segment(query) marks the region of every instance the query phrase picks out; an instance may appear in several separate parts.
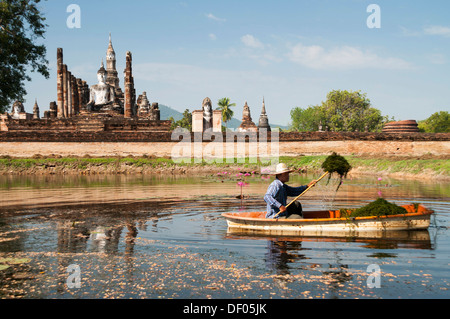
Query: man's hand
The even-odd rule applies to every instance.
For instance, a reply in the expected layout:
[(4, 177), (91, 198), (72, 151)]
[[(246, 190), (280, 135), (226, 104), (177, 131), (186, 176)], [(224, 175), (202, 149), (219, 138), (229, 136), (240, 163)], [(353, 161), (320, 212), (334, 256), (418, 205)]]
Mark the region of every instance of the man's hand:
[(283, 204), (281, 207), (280, 205), (279, 211), (280, 209), (279, 214), (280, 214), (284, 213), (287, 209)]
[(308, 185), (308, 187), (315, 186), (315, 184), (319, 181), (316, 180), (311, 181)]

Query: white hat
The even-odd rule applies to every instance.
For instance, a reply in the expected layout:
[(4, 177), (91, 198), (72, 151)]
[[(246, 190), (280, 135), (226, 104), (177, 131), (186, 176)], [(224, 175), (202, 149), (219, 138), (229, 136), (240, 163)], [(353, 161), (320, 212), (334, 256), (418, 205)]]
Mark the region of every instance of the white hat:
[(274, 172), (270, 173), (270, 175), (275, 175), (282, 174), (288, 172), (292, 172), (296, 170), (289, 169), (285, 163), (279, 163), (279, 165), (278, 163)]

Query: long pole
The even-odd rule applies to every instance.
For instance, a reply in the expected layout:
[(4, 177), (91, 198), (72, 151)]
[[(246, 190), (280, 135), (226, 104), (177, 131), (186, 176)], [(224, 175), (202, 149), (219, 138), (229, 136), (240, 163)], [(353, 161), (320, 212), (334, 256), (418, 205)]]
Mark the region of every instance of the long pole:
[[(329, 172), (325, 172), (315, 183), (311, 185), (303, 192), (293, 200), (286, 206), (286, 209), (297, 200), (313, 187), (321, 180), (329, 174)], [(276, 218), (282, 212), (280, 212), (273, 217)]]

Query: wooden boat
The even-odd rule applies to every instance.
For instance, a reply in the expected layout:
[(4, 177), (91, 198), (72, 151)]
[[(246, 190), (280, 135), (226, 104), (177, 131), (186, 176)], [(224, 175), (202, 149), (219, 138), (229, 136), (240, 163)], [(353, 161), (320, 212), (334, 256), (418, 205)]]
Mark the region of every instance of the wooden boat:
[(340, 210), (334, 211), (303, 211), (304, 219), (269, 219), (265, 218), (266, 212), (250, 212), (228, 213), (221, 214), (225, 218), (228, 224), (229, 232), (240, 232), (267, 233), (279, 235), (287, 235), (318, 236), (331, 234), (334, 236), (343, 236), (365, 234), (372, 232), (376, 232), (394, 230), (398, 231), (405, 230), (426, 230), (430, 225), (430, 219), (434, 211), (428, 209), (421, 205), (404, 205), (408, 213), (404, 214), (376, 217), (350, 217), (341, 216)]

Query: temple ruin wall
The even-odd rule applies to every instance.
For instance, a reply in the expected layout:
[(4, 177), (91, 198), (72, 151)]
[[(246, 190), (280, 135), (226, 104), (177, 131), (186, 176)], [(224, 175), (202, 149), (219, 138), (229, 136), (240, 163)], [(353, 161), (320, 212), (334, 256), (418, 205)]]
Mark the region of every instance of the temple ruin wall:
[[(171, 140), (171, 133), (163, 132), (112, 132), (62, 132), (58, 133), (14, 132), (1, 132), (0, 137), (0, 156), (23, 157), (32, 157), (38, 154), (42, 156), (82, 157), (88, 155), (92, 157), (143, 156), (166, 157), (171, 157), (174, 147), (181, 148), (181, 142)], [(280, 133), (278, 147), (279, 156), (322, 155), (328, 155), (333, 151), (343, 155), (384, 156), (403, 156), (412, 157), (429, 156), (450, 157), (450, 134), (417, 134), (393, 135), (378, 133), (327, 133), (326, 135), (315, 132), (308, 133)], [(267, 144), (234, 141), (234, 149), (231, 154), (240, 155), (244, 149), (246, 156), (260, 156), (272, 153), (270, 138)], [(202, 149), (211, 151), (214, 158), (216, 152), (220, 153), (219, 143), (214, 144), (205, 140), (202, 144)], [(194, 155), (199, 146), (194, 143), (193, 138), (187, 153)], [(227, 145), (223, 144), (223, 153), (227, 155)]]

